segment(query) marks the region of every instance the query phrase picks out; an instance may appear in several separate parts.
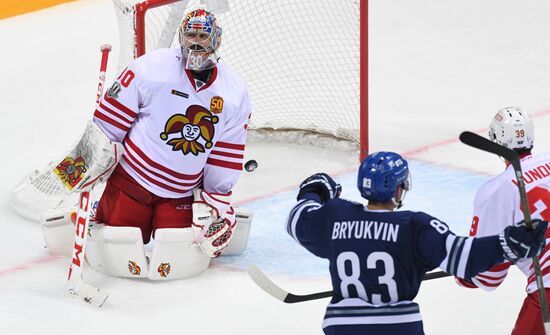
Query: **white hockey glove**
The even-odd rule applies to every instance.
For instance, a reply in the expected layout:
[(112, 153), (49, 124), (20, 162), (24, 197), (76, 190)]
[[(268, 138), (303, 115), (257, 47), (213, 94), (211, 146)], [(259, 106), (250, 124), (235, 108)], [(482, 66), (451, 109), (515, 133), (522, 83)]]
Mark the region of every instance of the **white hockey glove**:
[(504, 229), (504, 231), (499, 235), (500, 243), (504, 258), (510, 261), (514, 262), (522, 258), (531, 258), (537, 256), (544, 248), (546, 243), (545, 235), (548, 224), (548, 222), (539, 219), (535, 219), (532, 221), (533, 229), (531, 230), (527, 229), (525, 221), (521, 221)]
[(119, 143), (111, 142), (103, 132), (93, 121), (89, 121), (83, 134), (76, 146), (69, 151), (64, 159), (54, 168), (54, 172), (66, 189), (67, 193), (72, 192), (76, 192), (89, 191), (96, 184), (107, 179), (110, 175), (119, 161), (123, 151), (123, 146)]
[(193, 226), (192, 226), (195, 242), (205, 254), (211, 257), (218, 257), (223, 249), (227, 247), (233, 236), (233, 230), (236, 222), (235, 213), (230, 204), (230, 194), (210, 193), (200, 189), (194, 189), (194, 202), (192, 206), (193, 214)]

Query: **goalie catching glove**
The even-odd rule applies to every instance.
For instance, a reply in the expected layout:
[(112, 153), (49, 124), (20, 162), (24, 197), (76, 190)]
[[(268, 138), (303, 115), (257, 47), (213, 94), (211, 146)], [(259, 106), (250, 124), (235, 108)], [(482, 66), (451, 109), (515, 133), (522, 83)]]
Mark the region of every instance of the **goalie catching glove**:
[(503, 232), (499, 234), (500, 245), (505, 259), (514, 262), (521, 258), (529, 258), (536, 257), (544, 249), (546, 242), (545, 235), (548, 224), (548, 222), (538, 219), (534, 219), (532, 222), (533, 229), (528, 229), (525, 222), (523, 220), (511, 226), (506, 227)]
[(236, 219), (234, 210), (229, 203), (231, 193), (226, 194), (212, 193), (199, 189), (194, 189), (194, 202), (192, 206), (193, 214), (193, 223), (192, 228), (196, 244), (198, 245), (205, 254), (211, 257), (218, 257), (223, 249), (227, 247), (233, 236), (233, 228), (235, 227)]

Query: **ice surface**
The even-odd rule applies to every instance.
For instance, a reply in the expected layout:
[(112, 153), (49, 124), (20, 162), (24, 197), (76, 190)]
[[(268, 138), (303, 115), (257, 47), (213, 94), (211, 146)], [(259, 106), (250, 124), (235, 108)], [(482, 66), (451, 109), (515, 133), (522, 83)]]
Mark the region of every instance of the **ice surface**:
[[(325, 262), (310, 255), (296, 245), (282, 228), (285, 216), (293, 202), (299, 181), (320, 169), (333, 174), (344, 185), (344, 196), (358, 200), (355, 187), (356, 154), (290, 144), (249, 144), (246, 156), (258, 160), (258, 170), (243, 175), (235, 191), (236, 202), (255, 211), (249, 247), (243, 256), (216, 259), (212, 269), (193, 279), (163, 283), (111, 278), (89, 271), (84, 274), (89, 282), (110, 292), (110, 299), (99, 311), (72, 299), (66, 291), (65, 283), (69, 259), (48, 256), (38, 224), (20, 218), (7, 205), (8, 192), (22, 176), (58, 156), (82, 131), (94, 105), (100, 56), (99, 45), (112, 43), (114, 62), (118, 43), (116, 20), (109, 0), (83, 0), (0, 21), (0, 112), (0, 297), (0, 334), (9, 334), (241, 334), (319, 334), (326, 299), (289, 306), (273, 299), (254, 285), (243, 270), (249, 263), (256, 263), (281, 286), (295, 293), (309, 293), (330, 288)], [(456, 137), (464, 129), (484, 132), (495, 111), (506, 105), (520, 105), (533, 114), (537, 130), (536, 151), (549, 151), (550, 93), (550, 3), (534, 0), (437, 1), (421, 0), (370, 0), (370, 150), (394, 150), (404, 153), (411, 162), (414, 190), (408, 194), (406, 208), (426, 211), (448, 222), (456, 233), (467, 234), (475, 189), (491, 175), (503, 169), (500, 159), (459, 144)], [(460, 288), (449, 278), (424, 282), (418, 297), (427, 334), (507, 334), (511, 330), (524, 296), (524, 278), (516, 269), (495, 293)], [(115, 62), (111, 63), (106, 81), (110, 82), (114, 76)]]

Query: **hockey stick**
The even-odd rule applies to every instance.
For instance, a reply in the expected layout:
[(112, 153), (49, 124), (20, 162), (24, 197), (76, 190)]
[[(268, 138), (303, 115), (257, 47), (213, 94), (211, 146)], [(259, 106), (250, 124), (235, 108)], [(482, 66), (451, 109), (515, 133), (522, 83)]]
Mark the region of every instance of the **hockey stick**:
[[(69, 268), (68, 279), (68, 289), (69, 293), (87, 303), (97, 307), (101, 307), (108, 297), (107, 293), (84, 282), (82, 275), (82, 269), (86, 248), (86, 235), (88, 231), (90, 211), (93, 200), (92, 195), (93, 186), (89, 191), (84, 191), (80, 193), (79, 204), (77, 211), (77, 216), (75, 226), (75, 236), (71, 264)], [(111, 46), (107, 44), (100, 47), (102, 54), (100, 69), (100, 74), (97, 95), (97, 103), (102, 95), (109, 52), (111, 51)]]
[[(509, 161), (513, 168), (516, 176), (517, 184), (520, 196), (521, 207), (528, 230), (533, 228), (531, 218), (528, 200), (526, 193), (520, 161), (519, 155), (513, 150), (509, 149), (475, 133), (466, 131), (461, 133), (459, 139), (463, 143), (478, 149), (498, 155)], [(544, 325), (545, 333), (550, 335), (550, 315), (548, 307), (542, 273), (538, 257), (536, 256), (532, 258), (534, 271), (536, 280)]]
[[(255, 265), (250, 265), (248, 268), (248, 273), (251, 278), (262, 290), (279, 300), (286, 303), (295, 303), (331, 297), (333, 296), (333, 290), (303, 295), (297, 295), (286, 291), (277, 285), (270, 279)], [(423, 280), (428, 280), (451, 276), (443, 271), (434, 272), (425, 274)]]
[(100, 51), (102, 52), (102, 56), (100, 66), (100, 73), (97, 91), (96, 101), (96, 105), (100, 103), (101, 96), (103, 92), (103, 88), (105, 80), (107, 66), (108, 60), (108, 55), (112, 48), (110, 44), (105, 44), (100, 47)]

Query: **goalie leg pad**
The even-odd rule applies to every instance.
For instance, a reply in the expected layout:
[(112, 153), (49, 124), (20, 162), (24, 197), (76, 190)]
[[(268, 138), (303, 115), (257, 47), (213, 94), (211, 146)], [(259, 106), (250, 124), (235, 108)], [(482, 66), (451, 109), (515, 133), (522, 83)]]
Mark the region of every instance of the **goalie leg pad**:
[(222, 255), (238, 255), (243, 253), (246, 248), (249, 237), (250, 229), (253, 216), (253, 212), (251, 210), (244, 208), (235, 208), (236, 218), (236, 225), (233, 231), (233, 237), (230, 242), (228, 246), (222, 251)]
[(75, 230), (74, 222), (77, 209), (76, 207), (68, 207), (64, 208), (56, 209), (45, 211), (40, 215), (40, 221), (44, 239), (49, 252), (53, 255), (57, 255), (70, 257), (72, 255), (74, 242)]
[(90, 226), (86, 252), (86, 259), (92, 268), (109, 276), (133, 278), (147, 278), (147, 262), (140, 228), (134, 227), (119, 227), (107, 226), (103, 224), (90, 222)]
[(148, 278), (152, 280), (171, 280), (191, 277), (200, 274), (208, 268), (211, 258), (204, 254), (200, 248), (194, 242), (194, 236), (191, 228), (166, 228), (162, 229), (157, 229), (155, 233), (155, 245), (150, 260), (150, 264)]

